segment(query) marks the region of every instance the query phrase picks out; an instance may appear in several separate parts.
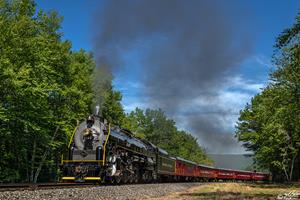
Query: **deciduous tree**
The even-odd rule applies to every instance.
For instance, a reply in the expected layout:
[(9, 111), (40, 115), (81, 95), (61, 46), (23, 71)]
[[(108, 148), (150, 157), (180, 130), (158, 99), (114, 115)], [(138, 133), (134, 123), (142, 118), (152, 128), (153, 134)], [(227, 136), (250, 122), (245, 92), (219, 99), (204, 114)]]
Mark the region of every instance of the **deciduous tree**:
[(285, 30), (278, 38), (275, 46), (274, 63), (277, 67), (275, 71), (270, 74), (270, 83), (263, 91), (252, 99), (251, 104), (247, 105), (241, 112), (236, 133), (239, 140), (244, 142), (244, 146), (249, 150), (254, 152), (255, 158), (257, 162), (261, 167), (269, 169), (277, 177), (281, 177), (288, 181), (295, 180), (300, 177), (300, 126), (299, 122), (300, 118), (300, 31), (300, 17), (297, 17), (296, 23), (290, 28)]
[(49, 169), (54, 164), (58, 163), (58, 154), (66, 142), (69, 134), (76, 124), (76, 120), (84, 118), (89, 110), (93, 95), (91, 85), (91, 74), (94, 68), (94, 62), (91, 56), (82, 50), (75, 52), (71, 50), (71, 42), (62, 40), (60, 29), (61, 18), (55, 11), (47, 14), (42, 11), (36, 11), (36, 6), (33, 0), (16, 0), (10, 1), (0, 0), (0, 118), (0, 148), (1, 152), (0, 166), (1, 170), (0, 181), (25, 181), (36, 182), (42, 169), (46, 164)]

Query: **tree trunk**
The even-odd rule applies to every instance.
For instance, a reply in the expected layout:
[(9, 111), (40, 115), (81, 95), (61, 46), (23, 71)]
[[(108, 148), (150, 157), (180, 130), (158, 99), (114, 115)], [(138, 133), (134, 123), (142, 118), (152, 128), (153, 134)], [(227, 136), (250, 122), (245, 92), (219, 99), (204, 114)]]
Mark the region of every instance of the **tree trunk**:
[(31, 165), (30, 180), (28, 181), (33, 182), (34, 176), (34, 166), (36, 151), (36, 138), (34, 138), (33, 144), (33, 148), (31, 160)]
[(295, 154), (292, 160), (290, 171), (289, 178), (291, 182), (292, 178), (294, 167), (295, 160), (297, 156), (297, 154)]
[[(34, 178), (33, 182), (34, 180), (34, 183), (36, 183), (38, 179), (38, 177), (42, 168), (43, 165), (46, 159), (50, 149), (50, 147), (48, 147), (45, 151), (42, 158), (41, 162), (40, 162), (35, 174)], [(51, 139), (50, 143), (52, 143), (54, 140), (59, 129), (59, 126), (57, 126), (55, 131)]]
[(286, 168), (284, 164), (281, 165), (283, 165), (283, 169), (285, 176), (286, 180), (289, 181), (289, 176), (287, 172)]
[[(25, 164), (26, 170), (26, 178), (25, 182), (29, 182), (30, 181), (30, 177), (29, 164), (27, 164), (29, 163)], [(26, 149), (22, 156), (24, 157), (22, 158), (26, 158), (24, 159), (28, 158), (28, 153), (27, 149)]]

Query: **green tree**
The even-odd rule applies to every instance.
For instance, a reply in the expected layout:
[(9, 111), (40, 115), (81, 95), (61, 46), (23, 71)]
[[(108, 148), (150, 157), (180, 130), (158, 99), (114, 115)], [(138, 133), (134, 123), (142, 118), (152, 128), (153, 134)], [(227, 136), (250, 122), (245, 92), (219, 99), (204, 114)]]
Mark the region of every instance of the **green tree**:
[(111, 123), (115, 125), (122, 126), (123, 118), (124, 120), (125, 115), (122, 104), (121, 103), (122, 98), (122, 94), (118, 91), (113, 90), (113, 88), (111, 85), (106, 92), (105, 90), (104, 96), (104, 100), (103, 103), (101, 107), (102, 116)]
[(129, 130), (134, 131), (135, 135), (140, 138), (145, 139), (146, 139), (145, 131), (146, 123), (146, 118), (142, 109), (138, 108), (135, 109), (135, 110), (126, 115), (126, 116), (123, 120), (123, 124), (122, 122), (123, 127)]
[(62, 18), (55, 12), (45, 13), (41, 11), (36, 12), (36, 6), (33, 0), (16, 0), (10, 1), (0, 0), (0, 118), (0, 149), (2, 153), (0, 161), (0, 180), (4, 182), (29, 181), (36, 182), (45, 164), (48, 170), (54, 169), (58, 163), (58, 154), (64, 147), (71, 131), (76, 124), (76, 120), (84, 118), (88, 112), (93, 96), (91, 82), (91, 76), (95, 64), (91, 56), (82, 50), (73, 53), (70, 41), (62, 41), (62, 34), (59, 30)]
[(275, 46), (274, 63), (277, 67), (275, 71), (270, 76), (271, 82), (263, 91), (252, 99), (251, 104), (247, 105), (245, 109), (241, 111), (236, 133), (239, 140), (244, 142), (245, 147), (254, 152), (255, 158), (259, 166), (269, 169), (275, 177), (283, 177), (288, 181), (295, 180), (300, 177), (300, 127), (299, 123), (300, 117), (300, 30), (300, 18), (296, 17), (297, 20), (293, 27), (285, 30), (278, 38)]
[(138, 108), (137, 108), (129, 114), (128, 113), (123, 122), (123, 127), (133, 131), (136, 136), (147, 140), (151, 142), (157, 146), (169, 152), (172, 155), (181, 157), (199, 163), (212, 165), (212, 161), (207, 157), (204, 151), (197, 142), (197, 139), (187, 132), (178, 130), (174, 121), (167, 118), (164, 112), (160, 109), (157, 110), (147, 109), (144, 111)]

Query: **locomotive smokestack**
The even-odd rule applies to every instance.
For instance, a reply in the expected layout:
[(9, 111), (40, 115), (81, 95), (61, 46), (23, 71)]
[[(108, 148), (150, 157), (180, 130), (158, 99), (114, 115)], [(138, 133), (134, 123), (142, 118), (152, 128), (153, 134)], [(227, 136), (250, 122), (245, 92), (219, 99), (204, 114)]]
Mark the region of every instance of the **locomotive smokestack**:
[(98, 116), (99, 114), (100, 106), (98, 105), (96, 106), (95, 107), (95, 115)]

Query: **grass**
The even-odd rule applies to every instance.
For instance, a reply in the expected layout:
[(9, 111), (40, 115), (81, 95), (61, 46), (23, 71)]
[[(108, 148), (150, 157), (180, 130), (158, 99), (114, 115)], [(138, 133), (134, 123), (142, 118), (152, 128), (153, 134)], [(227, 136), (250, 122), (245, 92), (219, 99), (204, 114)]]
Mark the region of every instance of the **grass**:
[(281, 184), (273, 184), (251, 183), (231, 183), (225, 182), (227, 183), (219, 183), (205, 184), (198, 187), (192, 189), (187, 192), (178, 194), (178, 199), (192, 200), (199, 199), (215, 199), (228, 200), (234, 199), (238, 200), (247, 199), (253, 199), (257, 200), (268, 199), (277, 199), (278, 195), (283, 195), (293, 191), (295, 195), (299, 194), (299, 197), (295, 196), (291, 199), (300, 199), (300, 184), (291, 184), (287, 185)]

